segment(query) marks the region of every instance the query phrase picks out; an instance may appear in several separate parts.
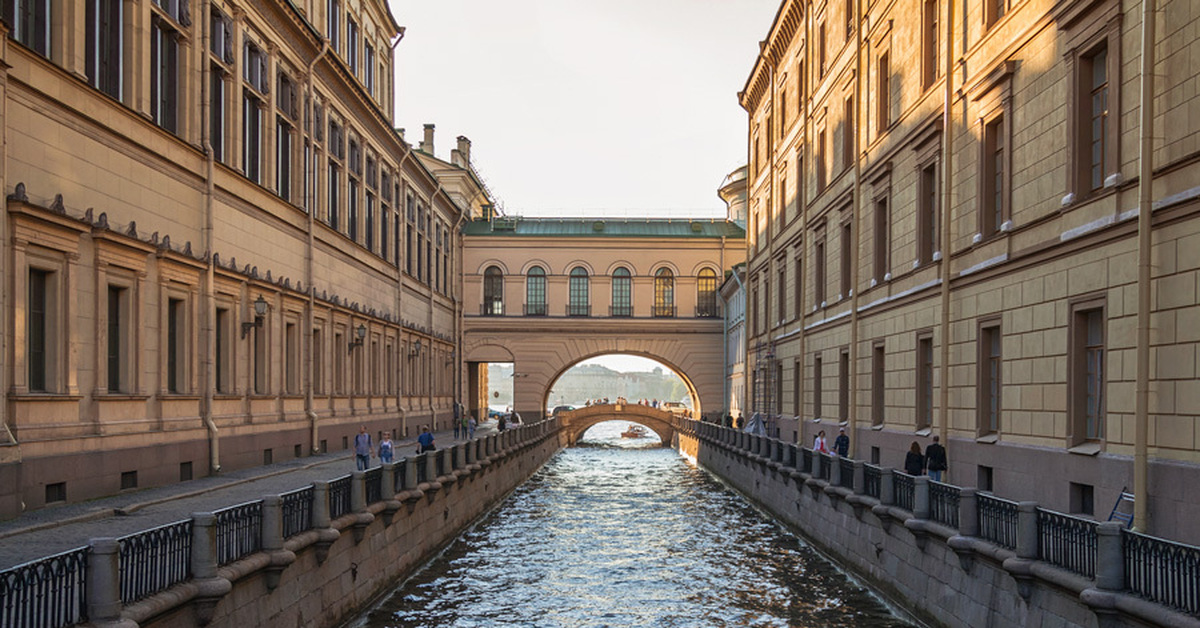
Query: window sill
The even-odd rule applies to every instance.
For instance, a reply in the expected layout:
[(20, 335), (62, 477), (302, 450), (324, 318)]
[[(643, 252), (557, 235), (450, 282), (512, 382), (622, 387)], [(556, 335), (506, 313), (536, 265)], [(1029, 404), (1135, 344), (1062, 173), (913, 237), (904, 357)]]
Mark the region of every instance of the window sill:
[(880, 424), (872, 425), (869, 429), (876, 431), (881, 431), (884, 429), (884, 425), (885, 424), (881, 423)]
[(914, 435), (922, 437), (927, 437), (931, 435), (932, 431), (930, 427), (919, 429), (914, 432)]
[(1097, 456), (1103, 449), (1103, 445), (1101, 442), (1093, 441), (1085, 442), (1067, 449), (1067, 452), (1073, 454), (1089, 456)]
[(976, 442), (980, 444), (996, 444), (999, 440), (999, 435), (995, 433), (990, 433), (976, 438)]
[(186, 401), (199, 400), (201, 399), (201, 395), (186, 393), (174, 393), (164, 392), (157, 395), (160, 400), (179, 401)]
[(119, 392), (115, 393), (97, 393), (92, 397), (97, 401), (105, 402), (108, 401), (145, 401), (150, 399), (150, 395), (140, 394), (123, 393)]
[(83, 399), (82, 395), (74, 394), (76, 395), (55, 393), (34, 393), (9, 394), (8, 398), (13, 401), (73, 401), (78, 401)]

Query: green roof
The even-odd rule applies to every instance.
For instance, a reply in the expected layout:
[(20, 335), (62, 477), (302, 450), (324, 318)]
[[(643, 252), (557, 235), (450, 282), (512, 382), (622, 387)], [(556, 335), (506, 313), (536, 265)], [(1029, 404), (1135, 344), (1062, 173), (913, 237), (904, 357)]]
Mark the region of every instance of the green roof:
[(566, 219), (544, 218), (499, 217), (491, 221), (481, 220), (464, 223), (463, 235), (476, 236), (561, 237), (602, 237), (625, 238), (634, 237), (657, 238), (745, 238), (745, 230), (733, 222), (713, 219)]

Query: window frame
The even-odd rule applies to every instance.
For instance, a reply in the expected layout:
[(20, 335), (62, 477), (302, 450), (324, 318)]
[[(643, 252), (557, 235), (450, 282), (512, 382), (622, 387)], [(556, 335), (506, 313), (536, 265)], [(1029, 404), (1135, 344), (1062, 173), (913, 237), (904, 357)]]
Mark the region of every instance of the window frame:
[(568, 301), (567, 316), (590, 316), (590, 274), (585, 267), (577, 265), (572, 268), (568, 277)]
[(981, 437), (1000, 434), (1002, 429), (1003, 395), (1003, 337), (1000, 317), (980, 318), (977, 323), (976, 346), (976, 424), (977, 436)]
[[(1067, 403), (1068, 423), (1068, 447), (1075, 447), (1091, 444), (1103, 448), (1107, 437), (1107, 393), (1108, 321), (1107, 299), (1102, 293), (1073, 299), (1069, 302)], [(1090, 432), (1087, 397), (1088, 370), (1087, 351), (1089, 345), (1087, 319), (1094, 314), (1099, 315), (1100, 327), (1099, 399), (1095, 433)]]
[(535, 264), (526, 271), (526, 302), (524, 314), (528, 316), (547, 316), (546, 297), (547, 277), (544, 267)]
[(498, 266), (492, 263), (483, 272), (482, 299), (483, 308), (482, 315), (489, 316), (504, 316), (504, 271)]
[(675, 274), (670, 268), (662, 267), (655, 271), (654, 280), (654, 309), (653, 313), (655, 317), (675, 317)]
[(916, 376), (916, 402), (914, 406), (914, 426), (916, 431), (931, 429), (934, 422), (934, 409), (933, 392), (937, 366), (934, 356), (934, 338), (932, 329), (917, 331), (916, 338), (915, 364)]

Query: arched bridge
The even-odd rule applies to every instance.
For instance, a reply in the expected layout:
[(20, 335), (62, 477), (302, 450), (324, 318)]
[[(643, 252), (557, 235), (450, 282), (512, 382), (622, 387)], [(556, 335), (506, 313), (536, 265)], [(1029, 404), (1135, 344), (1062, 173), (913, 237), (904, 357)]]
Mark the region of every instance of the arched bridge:
[(574, 445), (589, 428), (600, 422), (616, 420), (641, 424), (656, 432), (664, 446), (671, 445), (675, 434), (674, 420), (675, 416), (671, 412), (637, 404), (601, 404), (579, 408), (575, 410), (559, 412), (558, 417), (567, 436), (569, 445)]

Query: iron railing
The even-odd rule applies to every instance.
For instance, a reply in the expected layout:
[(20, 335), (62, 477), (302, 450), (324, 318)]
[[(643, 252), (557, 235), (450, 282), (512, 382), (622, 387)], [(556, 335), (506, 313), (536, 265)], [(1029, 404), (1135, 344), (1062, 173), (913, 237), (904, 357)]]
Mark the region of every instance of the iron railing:
[(393, 468), (393, 486), (398, 491), (402, 490), (405, 486), (407, 464), (405, 458), (402, 458), (396, 462)]
[(1038, 555), (1039, 559), (1089, 578), (1094, 578), (1097, 552), (1097, 522), (1039, 508), (1036, 510), (1038, 535)]
[(854, 460), (843, 457), (838, 457), (837, 460), (840, 467), (839, 485), (844, 488), (854, 490)]
[(382, 467), (376, 467), (368, 470), (364, 473), (365, 487), (365, 499), (368, 504), (377, 502), (382, 500)]
[(312, 527), (312, 512), (315, 492), (313, 486), (305, 487), (281, 495), (282, 520), (283, 528), (283, 537), (286, 539), (308, 530)]
[(528, 303), (524, 304), (523, 312), (525, 316), (547, 316), (547, 308), (546, 303), (542, 302), (540, 303)]
[(654, 317), (667, 317), (672, 318), (676, 316), (676, 307), (672, 305), (653, 305), (652, 312)]
[(258, 500), (215, 511), (216, 545), (217, 560), (219, 565), (225, 565), (240, 559), (261, 549), (262, 527), (262, 512), (263, 502)]
[(118, 538), (119, 578), (122, 604), (130, 604), (162, 591), (191, 577), (192, 519), (172, 523)]
[(481, 305), (480, 312), (481, 316), (504, 316), (504, 305), (502, 301), (489, 301), (485, 300)]
[(590, 304), (572, 304), (568, 303), (566, 307), (566, 315), (576, 317), (587, 317), (591, 315), (591, 308)]
[(417, 475), (416, 481), (418, 484), (425, 483), (429, 481), (426, 462), (429, 455), (428, 453), (424, 453), (416, 455), (415, 459)]
[(695, 316), (698, 318), (716, 318), (720, 317), (720, 312), (716, 304), (707, 303), (709, 304), (698, 304), (695, 308)]
[(930, 480), (928, 484), (929, 488), (929, 496), (930, 518), (939, 523), (957, 529), (959, 525), (959, 515), (960, 487)]
[(881, 494), (880, 490), (880, 486), (882, 474), (882, 469), (878, 466), (870, 464), (864, 464), (864, 493), (869, 496), (879, 500)]
[(90, 548), (83, 547), (15, 566), (0, 572), (0, 625), (9, 628), (59, 628), (87, 621), (87, 600), (86, 577)]
[(978, 493), (977, 498), (977, 512), (980, 537), (995, 544), (1010, 550), (1015, 550), (1018, 526), (1018, 506), (1016, 502), (997, 497), (987, 493)]
[(434, 451), (434, 461), (435, 475), (439, 478), (446, 474), (445, 467), (445, 450), (439, 449)]
[(818, 453), (820, 460), (819, 478), (828, 481), (831, 477), (831, 467), (833, 460), (832, 456), (826, 453)]
[(331, 519), (336, 519), (351, 512), (351, 475), (345, 475), (334, 480), (329, 483), (329, 511)]
[(632, 305), (610, 305), (609, 312), (610, 317), (632, 317), (633, 313)]
[(813, 451), (806, 448), (802, 450), (802, 462), (801, 471), (805, 473), (812, 474), (813, 470)]
[(893, 471), (893, 493), (895, 505), (899, 508), (911, 512), (914, 510), (915, 495), (915, 482), (913, 476), (897, 471)]
[(1149, 600), (1200, 617), (1200, 547), (1182, 544), (1122, 529), (1122, 538), (1125, 580), (1126, 587), (1134, 593)]

